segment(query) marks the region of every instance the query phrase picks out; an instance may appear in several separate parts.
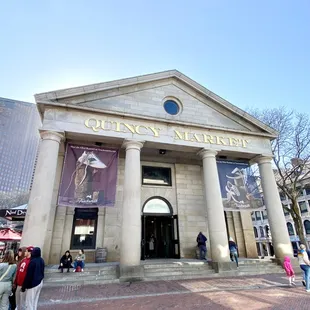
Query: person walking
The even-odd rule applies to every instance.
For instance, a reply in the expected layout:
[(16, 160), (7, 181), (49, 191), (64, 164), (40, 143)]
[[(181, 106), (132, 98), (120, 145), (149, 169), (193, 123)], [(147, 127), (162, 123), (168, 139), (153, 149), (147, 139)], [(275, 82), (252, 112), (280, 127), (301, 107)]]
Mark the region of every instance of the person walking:
[(14, 253), (12, 250), (8, 250), (5, 254), (2, 263), (0, 263), (0, 310), (8, 310), (9, 308), (9, 297), (12, 292), (12, 288), (13, 280), (15, 276), (16, 272), (16, 268), (17, 268), (15, 260)]
[(293, 284), (295, 287), (295, 273), (292, 266), (290, 258), (291, 257), (285, 256), (283, 266), (286, 272), (287, 276), (289, 280), (289, 284), (292, 286)]
[(306, 249), (306, 247), (304, 244), (300, 244), (300, 249), (298, 255), (298, 260), (300, 267), (303, 271), (304, 273), (304, 277), (306, 289), (306, 292), (310, 292), (310, 263)]
[(201, 261), (202, 260), (206, 260), (207, 250), (206, 243), (207, 239), (203, 233), (201, 232), (200, 231), (196, 239), (197, 245), (199, 249), (199, 253)]
[(231, 236), (229, 239), (229, 248), (231, 261), (233, 262), (235, 258), (235, 261), (237, 265), (238, 268), (238, 249), (237, 245)]
[(67, 268), (67, 272), (70, 272), (70, 268), (73, 268), (71, 264), (72, 264), (73, 260), (69, 250), (67, 250), (63, 256), (62, 256), (60, 260), (60, 264), (58, 268), (59, 270), (60, 268), (61, 272), (62, 274), (63, 272), (64, 267), (66, 270)]
[(24, 258), (20, 263), (17, 268), (16, 276), (15, 279), (13, 287), (17, 290), (15, 294), (16, 298), (16, 303), (17, 309), (22, 310), (20, 309), (25, 309), (25, 293), (21, 291), (26, 275), (27, 271), (31, 258), (31, 254), (33, 250), (34, 246), (28, 246), (26, 249)]
[(43, 283), (45, 263), (41, 256), (41, 249), (38, 247), (34, 247), (31, 253), (31, 258), (28, 267), (25, 279), (24, 280), (21, 291), (26, 292), (25, 299), (25, 303), (26, 309), (37, 310), (37, 306), (41, 289), (42, 289)]

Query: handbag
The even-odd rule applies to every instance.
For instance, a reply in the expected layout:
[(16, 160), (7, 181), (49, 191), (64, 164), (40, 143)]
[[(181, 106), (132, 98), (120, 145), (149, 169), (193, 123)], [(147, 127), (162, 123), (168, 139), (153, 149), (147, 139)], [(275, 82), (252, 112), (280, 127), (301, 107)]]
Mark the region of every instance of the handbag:
[(7, 269), (3, 275), (1, 276), (0, 281), (1, 282), (5, 276), (6, 276), (10, 269), (12, 265), (9, 265)]

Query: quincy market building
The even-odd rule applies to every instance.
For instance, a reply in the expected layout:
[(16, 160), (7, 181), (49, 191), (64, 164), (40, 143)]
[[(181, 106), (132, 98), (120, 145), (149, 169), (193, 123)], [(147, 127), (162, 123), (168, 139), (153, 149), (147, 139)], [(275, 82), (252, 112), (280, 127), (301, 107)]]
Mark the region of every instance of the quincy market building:
[(122, 274), (139, 272), (140, 261), (147, 258), (194, 258), (196, 254), (196, 236), (201, 231), (208, 237), (208, 256), (217, 268), (229, 267), (228, 237), (232, 237), (238, 243), (240, 257), (258, 257), (250, 212), (259, 207), (257, 196), (252, 193), (245, 173), (250, 163), (258, 163), (265, 204), (267, 208), (275, 255), (279, 259), (293, 253), (271, 164), (272, 156), (270, 141), (276, 137), (276, 132), (267, 126), (176, 70), (39, 94), (35, 98), (44, 125), (40, 129), (41, 141), (33, 185), (23, 232), (22, 244), (41, 246), (46, 263), (58, 263), (60, 257), (68, 249), (75, 253), (83, 247), (88, 262), (94, 262), (96, 248), (106, 247), (108, 261), (119, 261)]

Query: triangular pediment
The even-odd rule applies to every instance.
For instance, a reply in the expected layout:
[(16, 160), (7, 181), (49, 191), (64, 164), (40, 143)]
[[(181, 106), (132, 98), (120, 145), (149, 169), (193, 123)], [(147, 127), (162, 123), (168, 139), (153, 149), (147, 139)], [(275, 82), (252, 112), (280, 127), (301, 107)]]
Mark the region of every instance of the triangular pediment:
[[(89, 110), (107, 113), (114, 113), (138, 118), (140, 117), (175, 123), (227, 130), (273, 136), (277, 135), (275, 131), (238, 108), (177, 71), (173, 70), (144, 76), (62, 90), (41, 94), (35, 96), (39, 108), (43, 112), (45, 105), (56, 105)], [(171, 115), (166, 112), (163, 106), (166, 99), (175, 99), (180, 106), (180, 113), (176, 115)]]

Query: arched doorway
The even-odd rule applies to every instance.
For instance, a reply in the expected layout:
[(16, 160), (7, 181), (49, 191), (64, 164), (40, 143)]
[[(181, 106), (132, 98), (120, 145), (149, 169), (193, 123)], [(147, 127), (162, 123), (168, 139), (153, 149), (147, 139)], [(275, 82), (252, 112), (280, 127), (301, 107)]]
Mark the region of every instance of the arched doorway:
[(169, 202), (165, 199), (161, 197), (150, 197), (145, 203), (142, 210), (142, 231), (141, 254), (141, 259), (172, 258), (180, 258), (179, 232), (178, 229), (178, 220), (177, 215), (173, 215), (173, 210)]

